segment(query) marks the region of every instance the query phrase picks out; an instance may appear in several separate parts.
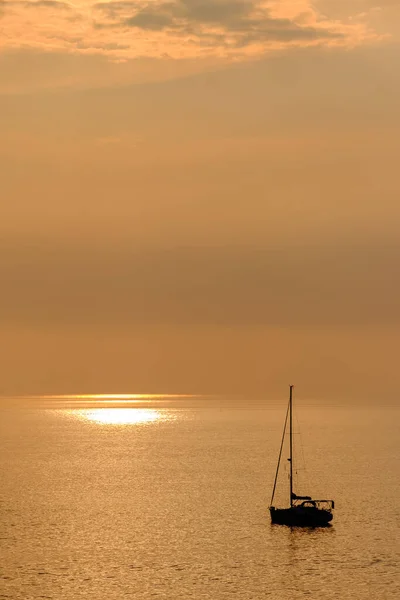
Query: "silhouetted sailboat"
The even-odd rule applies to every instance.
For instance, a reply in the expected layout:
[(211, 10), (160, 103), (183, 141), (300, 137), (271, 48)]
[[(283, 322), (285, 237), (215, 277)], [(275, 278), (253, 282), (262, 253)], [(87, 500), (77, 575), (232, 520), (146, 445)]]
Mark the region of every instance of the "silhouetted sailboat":
[[(290, 388), (289, 403), (286, 416), (275, 478), (272, 495), (270, 509), (271, 519), (272, 523), (291, 526), (316, 527), (326, 526), (333, 518), (334, 500), (315, 500), (308, 496), (300, 496), (294, 493), (293, 488), (293, 421), (292, 417), (293, 411), (293, 387), (291, 384)], [(289, 417), (289, 457), (288, 459), (290, 467), (289, 473), (290, 501), (289, 507), (283, 508), (277, 508), (273, 506), (281, 458), (287, 426), (288, 419)]]

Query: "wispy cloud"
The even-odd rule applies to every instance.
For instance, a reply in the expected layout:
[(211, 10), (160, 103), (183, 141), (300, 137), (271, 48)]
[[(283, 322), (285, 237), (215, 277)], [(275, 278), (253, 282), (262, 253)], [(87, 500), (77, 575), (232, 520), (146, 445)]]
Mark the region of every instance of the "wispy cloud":
[(13, 8), (20, 7), (31, 9), (44, 8), (49, 8), (53, 10), (73, 10), (73, 5), (63, 1), (59, 0), (1, 0), (0, 5), (4, 12), (8, 11), (12, 11)]
[(43, 49), (83, 53), (103, 54), (118, 59), (128, 59), (140, 56), (157, 57), (169, 56), (173, 59), (223, 57), (237, 60), (244, 57), (261, 55), (268, 51), (296, 46), (335, 45), (354, 45), (375, 37), (364, 20), (355, 19), (351, 22), (324, 16), (316, 10), (310, 0), (120, 0), (92, 3), (85, 0), (77, 0), (73, 3), (60, 0), (3, 0), (0, 5), (4, 26), (1, 42), (5, 47), (18, 48), (34, 47)]
[(330, 25), (315, 22), (311, 25), (305, 24), (302, 19), (273, 16), (271, 6), (265, 5), (257, 0), (179, 0), (164, 2), (155, 0), (151, 2), (123, 2), (117, 1), (98, 3), (93, 7), (103, 15), (103, 21), (96, 23), (98, 27), (114, 27), (130, 28), (152, 32), (167, 32), (172, 37), (179, 37), (186, 43), (193, 45), (230, 49), (246, 48), (255, 44), (291, 43), (343, 38), (345, 33)]

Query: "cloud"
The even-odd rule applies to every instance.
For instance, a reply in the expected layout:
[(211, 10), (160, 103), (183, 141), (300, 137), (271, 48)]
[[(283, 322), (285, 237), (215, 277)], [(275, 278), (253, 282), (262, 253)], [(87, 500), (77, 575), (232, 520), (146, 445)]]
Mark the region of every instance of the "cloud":
[(68, 3), (57, 0), (33, 0), (23, 3), (27, 7), (32, 7), (30, 8), (40, 7), (65, 10), (70, 10), (73, 8)]
[(0, 273), (5, 284), (0, 303), (0, 323), (6, 321), (18, 325), (28, 324), (34, 326), (58, 323), (83, 326), (97, 324), (126, 328), (141, 325), (198, 325), (306, 327), (346, 327), (360, 325), (399, 326), (400, 287), (396, 281), (400, 258), (398, 245), (376, 247), (372, 243), (339, 248), (326, 246), (295, 248), (235, 247), (181, 248), (135, 251), (126, 248), (93, 250), (81, 246), (73, 248), (61, 245), (22, 247), (13, 250), (3, 243), (8, 251), (0, 256)]
[(0, 5), (0, 10), (2, 9), (5, 13), (7, 8), (11, 8), (20, 7), (31, 9), (40, 8), (47, 8), (59, 10), (73, 10), (73, 5), (63, 1), (59, 0), (1, 0)]
[[(353, 20), (325, 17), (316, 10), (310, 0), (120, 0), (90, 3), (86, 0), (77, 0), (73, 3), (62, 0), (0, 0), (0, 7), (5, 24), (0, 40), (4, 48), (37, 48), (48, 51), (60, 51), (83, 54), (103, 54), (115, 60), (127, 60), (138, 57), (157, 58), (169, 57), (174, 60), (191, 59), (240, 60), (291, 47), (323, 46), (352, 46), (376, 38), (365, 20)], [(44, 24), (42, 12), (47, 10)]]
[(315, 22), (314, 27), (303, 23), (304, 16), (301, 12), (298, 18), (284, 18), (272, 15), (272, 8), (257, 0), (179, 0), (163, 2), (154, 1), (145, 3), (141, 2), (123, 2), (117, 1), (99, 3), (94, 6), (95, 11), (103, 13), (105, 20), (97, 26), (133, 28), (145, 31), (168, 32), (170, 36), (186, 37), (188, 43), (203, 45), (242, 48), (259, 43), (277, 42), (290, 43), (343, 38), (342, 32)]

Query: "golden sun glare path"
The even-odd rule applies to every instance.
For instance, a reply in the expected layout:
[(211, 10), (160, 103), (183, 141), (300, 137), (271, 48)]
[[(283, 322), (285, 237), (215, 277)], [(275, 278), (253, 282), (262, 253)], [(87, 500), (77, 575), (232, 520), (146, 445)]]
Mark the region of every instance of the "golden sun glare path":
[(166, 419), (159, 411), (150, 409), (128, 408), (130, 409), (114, 408), (110, 409), (104, 408), (100, 408), (96, 409), (78, 411), (78, 416), (84, 420), (103, 425), (138, 425), (150, 423), (161, 420)]

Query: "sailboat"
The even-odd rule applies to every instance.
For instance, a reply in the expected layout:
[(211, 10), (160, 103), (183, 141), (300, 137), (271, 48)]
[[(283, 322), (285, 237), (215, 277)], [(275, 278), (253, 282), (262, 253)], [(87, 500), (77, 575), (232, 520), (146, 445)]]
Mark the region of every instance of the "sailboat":
[[(314, 499), (310, 496), (301, 496), (296, 494), (293, 489), (293, 474), (294, 470), (293, 457), (293, 385), (290, 386), (289, 402), (285, 420), (277, 467), (270, 506), (271, 523), (283, 525), (306, 527), (320, 527), (327, 526), (333, 518), (334, 500), (318, 500)], [(284, 443), (288, 420), (289, 420), (289, 498), (290, 502), (288, 507), (282, 508), (278, 508), (273, 505)]]

